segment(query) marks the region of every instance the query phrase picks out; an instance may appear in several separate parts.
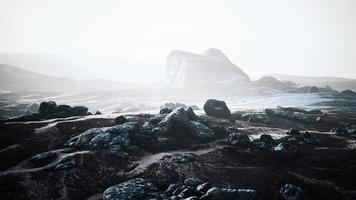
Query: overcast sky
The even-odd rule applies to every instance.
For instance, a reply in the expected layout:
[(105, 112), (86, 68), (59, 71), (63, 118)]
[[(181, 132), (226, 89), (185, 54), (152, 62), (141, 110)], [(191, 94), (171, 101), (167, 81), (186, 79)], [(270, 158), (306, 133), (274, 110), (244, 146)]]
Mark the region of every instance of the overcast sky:
[[(270, 73), (280, 73), (300, 75), (325, 76), (342, 76), (356, 79), (356, 0), (240, 0), (225, 1), (221, 0), (212, 1), (204, 0), (139, 0), (113, 1), (99, 0), (93, 1), (85, 0), (81, 1), (71, 0), (0, 0), (0, 53), (20, 52), (42, 54), (58, 54), (81, 55), (113, 57), (122, 60), (139, 59), (154, 63), (159, 63), (158, 67), (163, 70), (166, 57), (172, 49), (177, 49), (199, 53), (208, 48), (219, 48), (235, 63), (251, 76), (256, 77)], [(147, 66), (140, 66), (143, 72), (158, 69)], [(102, 68), (91, 69), (94, 77), (96, 71)]]

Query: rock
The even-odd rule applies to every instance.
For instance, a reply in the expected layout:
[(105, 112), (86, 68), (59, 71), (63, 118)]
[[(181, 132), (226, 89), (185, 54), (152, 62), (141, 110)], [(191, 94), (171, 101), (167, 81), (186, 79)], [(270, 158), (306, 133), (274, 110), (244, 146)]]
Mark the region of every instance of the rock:
[(33, 112), (38, 112), (39, 108), (39, 105), (36, 103), (32, 103), (28, 105), (27, 104), (26, 111), (28, 112), (35, 113)]
[(177, 197), (182, 198), (187, 198), (193, 196), (198, 195), (198, 193), (195, 188), (191, 187), (187, 186), (189, 187), (187, 187), (177, 195), (179, 196)]
[(190, 124), (190, 131), (193, 137), (198, 140), (202, 142), (207, 142), (211, 141), (215, 138), (215, 134), (214, 133), (210, 128), (203, 124), (199, 122), (191, 121)]
[(297, 186), (290, 184), (285, 184), (280, 190), (280, 192), (282, 196), (285, 200), (306, 200), (309, 198), (307, 198), (305, 193), (304, 190)]
[(61, 112), (65, 112), (72, 108), (71, 106), (67, 105), (58, 105), (55, 110), (54, 112), (57, 113)]
[(332, 131), (331, 132), (338, 134), (348, 134), (348, 130), (344, 128), (334, 128), (330, 130)]
[(207, 115), (212, 117), (229, 119), (231, 115), (231, 113), (225, 102), (213, 99), (208, 99), (204, 105), (204, 110), (206, 114)]
[(339, 93), (341, 95), (347, 96), (356, 97), (356, 92), (355, 92), (351, 90), (345, 90)]
[(130, 200), (147, 199), (150, 193), (156, 192), (158, 190), (150, 181), (140, 178), (136, 178), (111, 187), (105, 190), (103, 194), (103, 200), (117, 200), (121, 199)]
[(66, 155), (59, 159), (61, 160), (54, 166), (55, 171), (56, 170), (63, 170), (71, 168), (75, 166), (76, 166), (76, 161), (74, 157), (75, 156), (70, 155)]
[(94, 115), (101, 115), (102, 113), (100, 111), (96, 111)]
[(211, 183), (206, 182), (204, 183), (203, 183), (198, 186), (197, 186), (196, 190), (197, 188), (197, 191), (204, 194), (205, 193), (211, 188)]
[(104, 133), (103, 129), (99, 128), (92, 128), (80, 134), (79, 135), (72, 138), (68, 141), (68, 146), (83, 147), (89, 147), (89, 144), (92, 139), (96, 136), (100, 134), (104, 134)]
[(251, 142), (249, 137), (247, 136), (249, 135), (243, 134), (231, 133), (228, 137), (228, 143), (231, 145), (238, 145), (245, 146), (250, 145)]
[(168, 135), (173, 137), (182, 139), (186, 139), (186, 136), (190, 134), (190, 123), (188, 115), (183, 107), (176, 109), (166, 116), (158, 125), (160, 127), (164, 127), (167, 131)]
[(202, 200), (225, 200), (229, 199), (234, 200), (232, 199), (245, 200), (255, 200), (257, 195), (255, 190), (245, 189), (239, 189), (223, 188), (213, 187), (207, 191), (205, 195), (200, 198)]
[(287, 109), (282, 107), (278, 107), (274, 109), (270, 109), (268, 108), (264, 110), (264, 111), (267, 116), (273, 117), (286, 118), (284, 119), (294, 120), (307, 123), (314, 122), (315, 120), (315, 116), (307, 114), (303, 111), (298, 111), (293, 109), (294, 111), (290, 110), (292, 109)]
[(197, 120), (197, 116), (196, 115), (191, 107), (190, 107), (186, 109), (186, 112), (188, 116), (189, 120), (193, 121)]
[(294, 145), (291, 144), (291, 142), (281, 142), (274, 148), (273, 149), (274, 152), (279, 154), (276, 155), (279, 155), (288, 157), (292, 157), (298, 154), (299, 152), (298, 148)]
[(318, 109), (313, 109), (309, 111), (308, 110), (308, 114), (322, 114), (324, 113), (320, 110)]
[(87, 115), (88, 111), (88, 108), (84, 106), (75, 106), (73, 107), (67, 111), (69, 116), (83, 116)]
[(152, 116), (149, 120), (149, 121), (151, 124), (157, 126), (155, 125), (159, 125), (157, 124), (164, 119), (168, 114), (160, 114), (158, 115)]
[(204, 182), (198, 178), (188, 178), (184, 180), (184, 184), (188, 186), (196, 188), (197, 187), (201, 184), (205, 183)]
[(57, 106), (57, 104), (53, 101), (50, 101), (46, 102), (41, 102), (41, 103), (39, 107), (38, 113), (41, 114), (45, 115), (52, 114), (55, 110)]
[(265, 134), (263, 134), (261, 135), (259, 140), (263, 142), (270, 143), (268, 144), (273, 144), (274, 142), (274, 140), (271, 135)]
[[(187, 109), (187, 106), (185, 104), (179, 103), (166, 103), (160, 107), (162, 111), (162, 109), (167, 109), (172, 111), (178, 108), (184, 107), (182, 108)], [(168, 113), (161, 113), (164, 114), (170, 114)]]
[(173, 110), (170, 109), (165, 107), (166, 108), (162, 108), (159, 113), (160, 114), (168, 114), (172, 112)]
[(271, 76), (265, 76), (253, 83), (256, 85), (264, 88), (275, 89), (285, 91), (293, 91), (297, 89), (297, 85), (294, 83), (290, 81), (280, 81), (277, 79)]
[(126, 117), (122, 116), (119, 116), (115, 118), (115, 124), (119, 125), (120, 124), (126, 123), (127, 121)]
[(296, 136), (300, 135), (300, 133), (299, 129), (291, 128), (287, 133), (288, 135), (292, 135)]
[(213, 90), (218, 90), (229, 89), (249, 83), (250, 80), (247, 74), (243, 72), (240, 68), (231, 62), (229, 60), (219, 49), (208, 49), (201, 54), (196, 54), (175, 50), (170, 53), (167, 59), (166, 69), (168, 78), (171, 84), (175, 88), (179, 88), (203, 91), (210, 92)]
[(179, 163), (185, 163), (189, 162), (194, 161), (198, 158), (197, 157), (195, 154), (187, 152), (186, 152), (182, 154), (173, 154), (173, 156), (171, 160), (172, 162)]

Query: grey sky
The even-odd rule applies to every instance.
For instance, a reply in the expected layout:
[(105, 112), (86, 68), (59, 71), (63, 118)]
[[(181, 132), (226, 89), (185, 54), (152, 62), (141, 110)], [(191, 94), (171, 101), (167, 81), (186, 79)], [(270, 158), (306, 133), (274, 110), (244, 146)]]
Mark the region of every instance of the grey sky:
[[(112, 57), (120, 60), (139, 59), (160, 63), (159, 67), (163, 69), (166, 57), (172, 49), (179, 49), (199, 53), (205, 49), (211, 47), (220, 49), (235, 63), (250, 75), (256, 77), (269, 73), (282, 73), (299, 75), (356, 77), (356, 1), (352, 0), (256, 0), (242, 1), (234, 0), (228, 1), (218, 0), (214, 1), (200, 0), (178, 0), (174, 1), (164, 0), (89, 1), (49, 0), (0, 0), (0, 53), (22, 52), (44, 54), (62, 54)], [(142, 71), (156, 70), (157, 69), (141, 65)]]

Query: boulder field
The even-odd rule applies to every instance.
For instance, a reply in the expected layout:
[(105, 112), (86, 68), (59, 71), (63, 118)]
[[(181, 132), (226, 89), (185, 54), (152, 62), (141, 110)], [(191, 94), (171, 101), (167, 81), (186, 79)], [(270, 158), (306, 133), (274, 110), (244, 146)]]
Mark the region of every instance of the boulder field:
[(54, 101), (40, 104), (38, 114), (41, 118), (19, 118), (0, 123), (0, 199), (101, 199), (108, 200), (131, 199), (158, 199), (243, 200), (276, 199), (280, 200), (333, 199), (356, 199), (355, 153), (356, 125), (356, 117), (350, 114), (329, 113), (319, 110), (307, 110), (289, 107), (268, 108), (263, 112), (231, 112), (225, 101), (210, 99), (204, 106), (205, 115), (196, 115), (193, 109), (179, 104), (167, 104), (154, 114), (142, 114), (107, 117), (99, 115), (87, 117), (87, 110), (82, 107), (72, 107), (57, 105)]

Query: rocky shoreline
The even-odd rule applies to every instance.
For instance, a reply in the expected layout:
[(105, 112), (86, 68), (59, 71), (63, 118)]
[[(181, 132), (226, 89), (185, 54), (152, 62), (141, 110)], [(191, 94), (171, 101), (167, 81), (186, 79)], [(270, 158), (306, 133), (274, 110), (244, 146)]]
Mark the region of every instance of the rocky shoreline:
[(162, 199), (334, 199), (356, 199), (356, 193), (356, 156), (356, 116), (349, 113), (325, 113), (319, 110), (305, 110), (288, 107), (267, 108), (264, 112), (231, 112), (225, 102), (216, 100), (208, 100), (204, 107), (205, 115), (196, 115), (192, 108), (176, 104), (164, 107), (156, 115), (148, 114), (127, 115), (114, 118), (88, 114), (86, 109), (82, 107), (73, 109), (68, 107), (58, 115), (58, 107), (51, 103), (44, 103), (38, 115), (42, 118), (13, 119), (0, 124), (0, 184), (0, 199)]

